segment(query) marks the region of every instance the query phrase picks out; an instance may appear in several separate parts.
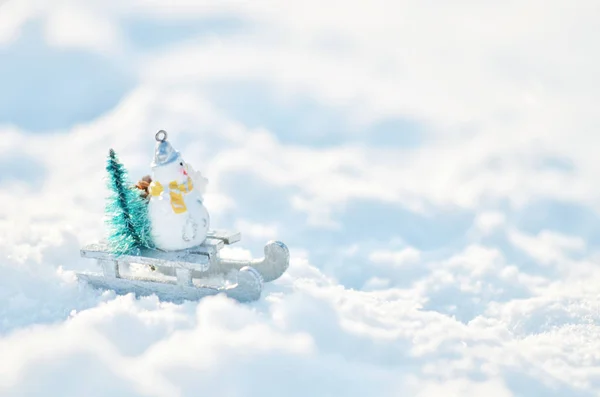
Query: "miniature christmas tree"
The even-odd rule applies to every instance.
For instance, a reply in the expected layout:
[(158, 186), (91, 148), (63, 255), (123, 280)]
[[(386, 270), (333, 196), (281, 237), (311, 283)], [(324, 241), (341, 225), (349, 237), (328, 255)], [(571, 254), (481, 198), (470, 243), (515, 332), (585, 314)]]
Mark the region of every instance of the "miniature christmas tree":
[(110, 148), (106, 169), (109, 175), (108, 184), (110, 195), (107, 199), (106, 209), (108, 232), (108, 243), (111, 251), (116, 254), (139, 253), (140, 248), (152, 248), (151, 225), (147, 211), (147, 201), (139, 195), (139, 190), (134, 186), (130, 186), (126, 169), (118, 159), (114, 150)]

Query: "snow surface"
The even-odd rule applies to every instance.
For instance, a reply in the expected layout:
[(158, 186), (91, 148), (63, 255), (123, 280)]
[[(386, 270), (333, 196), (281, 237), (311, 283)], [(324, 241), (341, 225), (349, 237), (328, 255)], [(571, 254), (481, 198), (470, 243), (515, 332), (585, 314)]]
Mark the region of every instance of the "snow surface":
[[(343, 396), (487, 396), (600, 396), (600, 169), (598, 119), (600, 76), (598, 1), (471, 2), (363, 1), (242, 2), (174, 0), (168, 3), (148, 0), (38, 2), (33, 0), (0, 3), (0, 396)], [(80, 246), (103, 237), (104, 163), (111, 146), (136, 178), (149, 173), (155, 132), (165, 128), (173, 144), (209, 180), (205, 200), (213, 226), (241, 230), (243, 239), (227, 249), (232, 256), (258, 257), (266, 240), (281, 239), (293, 255), (288, 273), (267, 287), (262, 300), (242, 305), (219, 296), (179, 305), (92, 290), (75, 283), (73, 271), (95, 270), (94, 263), (79, 257)]]

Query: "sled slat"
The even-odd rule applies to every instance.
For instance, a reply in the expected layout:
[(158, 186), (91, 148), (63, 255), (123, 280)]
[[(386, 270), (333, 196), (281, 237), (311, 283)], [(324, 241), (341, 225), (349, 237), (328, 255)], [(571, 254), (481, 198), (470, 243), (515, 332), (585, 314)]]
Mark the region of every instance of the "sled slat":
[(211, 238), (221, 240), (228, 245), (232, 244), (241, 240), (241, 232), (233, 232), (221, 230), (213, 230), (209, 231), (207, 235)]
[(203, 244), (196, 247), (190, 248), (188, 251), (195, 254), (200, 253), (207, 255), (212, 255), (218, 252), (222, 248), (224, 247), (224, 242), (221, 240), (211, 238), (207, 238)]

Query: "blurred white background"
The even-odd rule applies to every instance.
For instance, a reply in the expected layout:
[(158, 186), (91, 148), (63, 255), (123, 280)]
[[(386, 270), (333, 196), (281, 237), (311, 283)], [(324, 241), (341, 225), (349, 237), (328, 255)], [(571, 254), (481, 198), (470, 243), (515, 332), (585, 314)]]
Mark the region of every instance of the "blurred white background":
[[(313, 1), (107, 0), (69, 1), (3, 0), (0, 9), (0, 395), (5, 396), (443, 396), (595, 396), (600, 392), (600, 217), (599, 107), (600, 103), (599, 1)], [(266, 240), (278, 239), (289, 245), (293, 261), (286, 275), (267, 287), (261, 302), (240, 305), (221, 296), (179, 305), (81, 288), (74, 280), (72, 270), (95, 270), (93, 262), (80, 259), (80, 246), (103, 237), (104, 169), (108, 149), (113, 147), (135, 180), (150, 172), (155, 131), (167, 129), (171, 143), (209, 180), (206, 199), (214, 228), (241, 230), (243, 239), (229, 254), (258, 257)]]

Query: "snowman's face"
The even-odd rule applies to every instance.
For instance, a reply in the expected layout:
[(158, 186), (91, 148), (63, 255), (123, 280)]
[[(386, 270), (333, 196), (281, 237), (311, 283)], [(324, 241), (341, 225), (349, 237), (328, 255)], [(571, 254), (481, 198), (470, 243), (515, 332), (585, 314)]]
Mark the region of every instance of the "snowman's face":
[(181, 183), (186, 181), (188, 177), (188, 167), (184, 160), (179, 156), (176, 160), (170, 163), (164, 165), (158, 166), (153, 168), (154, 179), (159, 181), (162, 183), (169, 183), (173, 181), (176, 181)]

